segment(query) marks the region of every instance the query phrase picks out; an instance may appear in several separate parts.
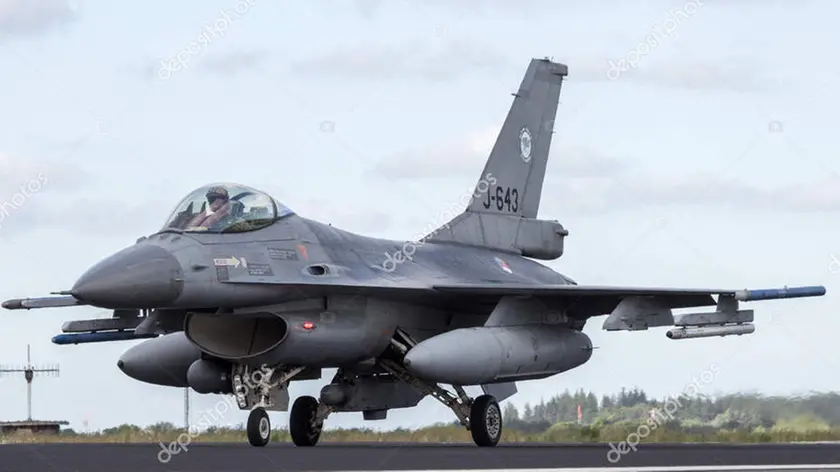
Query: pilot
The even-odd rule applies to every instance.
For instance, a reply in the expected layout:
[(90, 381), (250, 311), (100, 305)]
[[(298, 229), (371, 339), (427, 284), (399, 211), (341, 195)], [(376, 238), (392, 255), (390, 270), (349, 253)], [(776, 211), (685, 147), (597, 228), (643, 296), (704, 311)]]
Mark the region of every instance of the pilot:
[(223, 187), (213, 187), (206, 192), (206, 197), (208, 204), (206, 211), (195, 216), (187, 227), (200, 227), (209, 228), (218, 225), (223, 218), (229, 215), (231, 208), (231, 204), (228, 191)]

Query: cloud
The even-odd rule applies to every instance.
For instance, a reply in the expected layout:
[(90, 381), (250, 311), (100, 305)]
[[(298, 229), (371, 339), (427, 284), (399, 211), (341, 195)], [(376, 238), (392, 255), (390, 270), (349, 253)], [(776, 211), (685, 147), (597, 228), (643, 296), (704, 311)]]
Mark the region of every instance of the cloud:
[(393, 218), (387, 214), (368, 210), (360, 211), (348, 210), (346, 206), (336, 205), (337, 201), (328, 201), (316, 199), (308, 199), (296, 204), (295, 212), (302, 217), (333, 225), (344, 230), (362, 234), (369, 234), (380, 233), (393, 225)]
[(382, 0), (354, 0), (354, 4), (359, 12), (365, 19), (369, 20), (373, 18), (376, 14), (382, 5)]
[(648, 67), (642, 67), (627, 72), (619, 80), (626, 78), (632, 81), (653, 85), (659, 85), (696, 90), (725, 90), (738, 92), (764, 91), (780, 88), (778, 80), (762, 77), (758, 72), (759, 68), (748, 61), (732, 61), (715, 63), (707, 62), (687, 62), (673, 61)]
[(562, 202), (562, 210), (585, 212), (589, 214), (596, 212), (606, 213), (616, 211), (649, 207), (680, 206), (698, 206), (743, 211), (791, 212), (795, 213), (832, 212), (840, 211), (840, 180), (836, 178), (769, 188), (760, 187), (741, 180), (725, 178), (709, 174), (673, 175), (626, 174), (618, 177), (594, 179), (555, 180), (545, 187), (543, 200)]
[[(555, 58), (555, 60), (567, 64), (569, 68), (568, 80), (574, 82), (597, 82), (621, 84), (627, 83), (693, 90), (748, 92), (779, 90), (785, 86), (780, 79), (763, 76), (759, 65), (747, 58), (735, 58), (712, 61), (689, 61), (678, 59), (664, 61), (635, 53), (636, 49), (627, 48), (621, 55), (616, 54), (611, 57), (581, 57)], [(652, 50), (651, 57), (656, 53)]]
[(430, 148), (408, 151), (380, 161), (367, 173), (371, 176), (378, 176), (390, 179), (410, 179), (443, 177), (451, 175), (470, 173), (478, 174), (493, 144), (499, 128), (495, 127), (469, 134), (467, 137)]
[[(479, 2), (471, 0), (425, 0), (427, 1), (409, 3), (408, 6), (425, 15), (463, 15), (469, 17), (499, 13), (510, 14), (524, 14), (533, 13), (537, 10), (542, 13), (550, 10), (555, 12), (559, 9), (565, 12), (580, 6), (569, 2), (558, 2), (554, 0), (524, 0), (513, 2), (506, 0), (483, 0)], [(352, 0), (351, 7), (363, 18), (368, 21), (373, 20), (384, 8), (397, 5), (397, 2), (387, 2), (383, 0)]]
[[(0, 199), (0, 236), (7, 236), (35, 230), (43, 232), (52, 230), (64, 234), (69, 231), (76, 234), (121, 237), (132, 242), (138, 237), (150, 234), (162, 229), (173, 210), (173, 202), (154, 199), (138, 203), (94, 197), (78, 197), (59, 199), (42, 198), (38, 192), (30, 192), (28, 197), (11, 202), (9, 197)], [(393, 220), (389, 215), (370, 211), (355, 211), (337, 206), (335, 202), (312, 199), (299, 202), (294, 210), (301, 216), (357, 233), (380, 232), (391, 227)], [(45, 192), (50, 186), (49, 181), (42, 186)]]
[[(565, 211), (606, 212), (655, 206), (688, 206), (695, 205), (767, 211), (814, 212), (840, 212), (840, 177), (771, 188), (761, 187), (741, 180), (724, 178), (718, 175), (696, 173), (680, 175), (653, 173), (644, 168), (632, 169), (629, 164), (632, 159), (606, 156), (594, 150), (585, 148), (567, 148), (554, 144), (548, 164), (543, 200), (561, 202)], [(498, 134), (498, 126), (470, 134), (464, 138), (414, 152), (409, 152), (381, 161), (368, 172), (368, 176), (390, 179), (423, 179), (453, 176), (479, 176)]]
[(293, 71), (300, 74), (314, 76), (325, 76), (343, 80), (348, 78), (361, 79), (417, 79), (441, 81), (455, 79), (466, 73), (477, 71), (485, 72), (489, 68), (501, 71), (511, 62), (489, 44), (467, 39), (460, 39), (447, 36), (442, 30), (439, 34), (441, 41), (419, 40), (399, 45), (376, 43), (344, 48), (294, 63), (292, 67)]
[[(488, 158), (501, 127), (492, 127), (487, 129), (471, 133), (464, 138), (421, 150), (409, 151), (378, 162), (367, 174), (372, 177), (383, 177), (389, 179), (408, 179), (435, 178), (462, 175), (478, 175)], [(559, 148), (555, 142), (552, 148), (548, 172), (567, 177), (601, 177), (614, 175), (624, 169), (622, 161), (598, 155), (587, 149), (579, 148)]]
[(205, 58), (201, 61), (200, 67), (209, 72), (225, 75), (234, 75), (242, 71), (253, 68), (260, 64), (266, 57), (263, 53), (255, 51), (237, 51), (213, 56)]
[(440, 7), (453, 10), (461, 10), (475, 14), (480, 14), (501, 12), (508, 13), (533, 13), (535, 9), (545, 13), (549, 9), (554, 11), (561, 10), (567, 11), (574, 8), (579, 5), (569, 2), (559, 2), (556, 0), (523, 0), (514, 2), (507, 0), (483, 0), (479, 2), (471, 0), (425, 0), (422, 4), (429, 7)]
[[(438, 41), (419, 40), (399, 45), (380, 43), (346, 47), (294, 63), (291, 67), (295, 73), (311, 76), (322, 76), (339, 79), (392, 80), (396, 79), (445, 81), (457, 79), (464, 75), (475, 72), (504, 74), (513, 71), (524, 72), (521, 57), (514, 57), (501, 51), (489, 42), (453, 37), (445, 30), (437, 31)], [(746, 58), (713, 61), (688, 61), (680, 59), (654, 62), (647, 54), (656, 54), (651, 48), (636, 47), (623, 49), (620, 54), (604, 53), (602, 57), (585, 56), (575, 57), (556, 56), (552, 59), (569, 66), (568, 80), (583, 82), (607, 82), (624, 83), (628, 82), (693, 90), (723, 90), (741, 92), (776, 90), (784, 86), (778, 80), (762, 76), (758, 65)], [(650, 52), (639, 55), (637, 49)]]
[(42, 34), (54, 28), (76, 20), (76, 8), (66, 0), (0, 0), (0, 39), (4, 36), (21, 36)]
[[(131, 204), (126, 202), (94, 198), (44, 199), (39, 195), (35, 195), (20, 205), (8, 206), (0, 214), (2, 225), (0, 232), (3, 236), (37, 230), (43, 232), (53, 230), (61, 234), (74, 233), (90, 235), (125, 237), (132, 242), (138, 237), (152, 233), (162, 228), (172, 206), (171, 202), (145, 201), (141, 204)], [(46, 192), (50, 187), (49, 180), (43, 187)], [(4, 200), (3, 205), (10, 200)]]
[[(84, 184), (89, 175), (80, 168), (57, 159), (56, 160), (16, 156), (8, 153), (0, 152), (0, 188), (6, 193), (19, 191), (19, 187), (25, 185), (34, 180), (38, 180), (41, 174), (46, 182), (45, 189), (53, 189), (65, 191), (77, 188)], [(0, 195), (0, 198), (10, 198), (10, 195)]]

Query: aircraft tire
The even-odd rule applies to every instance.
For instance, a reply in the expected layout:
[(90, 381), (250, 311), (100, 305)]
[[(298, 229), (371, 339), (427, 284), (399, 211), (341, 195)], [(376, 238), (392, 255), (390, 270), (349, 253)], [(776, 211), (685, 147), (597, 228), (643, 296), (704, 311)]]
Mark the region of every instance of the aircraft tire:
[(271, 426), (269, 417), (266, 411), (263, 407), (257, 407), (250, 412), (247, 423), (247, 435), (250, 444), (255, 447), (263, 447), (267, 445), (270, 440), (271, 432)]
[(502, 434), (502, 413), (498, 403), (492, 395), (481, 395), (474, 400), (471, 406), (470, 415), (470, 431), (475, 444), (480, 447), (495, 447), (498, 443)]
[(301, 447), (311, 447), (316, 445), (320, 437), (322, 429), (322, 425), (315, 422), (316, 417), (319, 405), (318, 400), (310, 396), (304, 396), (297, 398), (291, 409), (289, 429), (292, 440), (295, 445)]

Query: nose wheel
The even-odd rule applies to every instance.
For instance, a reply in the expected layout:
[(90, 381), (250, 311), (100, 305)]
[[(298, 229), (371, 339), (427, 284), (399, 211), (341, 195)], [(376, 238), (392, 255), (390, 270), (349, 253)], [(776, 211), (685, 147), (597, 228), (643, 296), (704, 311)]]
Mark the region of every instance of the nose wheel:
[(271, 432), (271, 427), (270, 420), (266, 411), (263, 407), (257, 407), (250, 412), (247, 423), (247, 435), (250, 444), (255, 447), (263, 447), (269, 443)]

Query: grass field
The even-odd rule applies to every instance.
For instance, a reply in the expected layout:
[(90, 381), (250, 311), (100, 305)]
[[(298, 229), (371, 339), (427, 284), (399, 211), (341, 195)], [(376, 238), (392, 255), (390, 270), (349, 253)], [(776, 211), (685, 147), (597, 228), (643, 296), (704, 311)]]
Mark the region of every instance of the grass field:
[[(640, 442), (713, 442), (736, 443), (772, 443), (826, 441), (840, 441), (840, 428), (809, 431), (805, 430), (720, 430), (713, 432), (691, 432), (670, 428), (651, 428), (643, 424), (631, 425), (611, 425), (599, 428), (573, 425), (558, 424), (543, 432), (529, 433), (507, 428), (504, 432), (502, 442), (512, 443), (535, 442), (615, 442), (626, 441), (630, 435), (635, 434)], [(194, 443), (207, 442), (247, 442), (245, 431), (241, 429), (219, 429), (190, 433), (176, 429), (162, 431), (151, 428), (143, 429), (132, 426), (124, 426), (103, 432), (82, 434), (64, 430), (60, 435), (35, 435), (31, 433), (19, 433), (0, 436), (3, 443), (169, 443), (175, 441)], [(471, 435), (464, 428), (448, 425), (442, 425), (413, 430), (398, 430), (385, 432), (357, 429), (324, 430), (321, 441), (328, 442), (403, 442), (472, 443)], [(273, 433), (272, 442), (291, 442), (288, 431), (279, 429)]]

